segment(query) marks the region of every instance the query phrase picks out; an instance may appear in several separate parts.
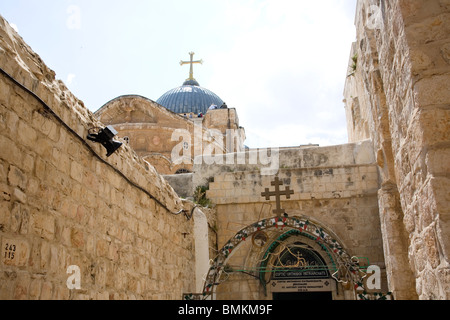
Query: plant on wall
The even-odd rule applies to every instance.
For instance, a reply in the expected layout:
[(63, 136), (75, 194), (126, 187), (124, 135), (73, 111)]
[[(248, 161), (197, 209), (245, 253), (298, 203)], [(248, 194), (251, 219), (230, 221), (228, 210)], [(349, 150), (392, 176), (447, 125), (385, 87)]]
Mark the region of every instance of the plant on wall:
[(207, 186), (199, 186), (195, 189), (194, 196), (194, 202), (204, 207), (210, 207), (212, 204), (210, 200), (206, 196), (206, 191), (210, 188)]
[(352, 58), (353, 63), (352, 63), (351, 67), (350, 65), (351, 73), (347, 76), (349, 77), (354, 75), (357, 69), (358, 55), (359, 54), (355, 54)]

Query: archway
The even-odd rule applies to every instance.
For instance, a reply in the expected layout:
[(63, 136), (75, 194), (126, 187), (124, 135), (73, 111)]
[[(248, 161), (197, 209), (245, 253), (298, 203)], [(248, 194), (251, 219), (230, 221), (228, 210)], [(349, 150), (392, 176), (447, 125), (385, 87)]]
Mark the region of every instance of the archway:
[(266, 249), (259, 265), (259, 278), (264, 291), (265, 296), (271, 296), (275, 300), (281, 300), (285, 299), (294, 300), (332, 300), (334, 295), (336, 295), (336, 288), (335, 281), (332, 279), (331, 272), (336, 269), (336, 264), (331, 253), (328, 252), (326, 247), (312, 239), (301, 234), (300, 230), (292, 229), (275, 238)]
[[(304, 217), (275, 217), (259, 221), (248, 226), (236, 233), (219, 251), (217, 256), (211, 263), (205, 282), (203, 289), (203, 296), (206, 298), (213, 294), (216, 286), (225, 281), (222, 277), (227, 262), (240, 245), (251, 237), (265, 230), (272, 229), (278, 229), (281, 237), (296, 233), (295, 234), (310, 240), (325, 251), (329, 259), (328, 268), (332, 278), (337, 281), (349, 285), (359, 283), (365, 275), (360, 271), (358, 259), (349, 255), (345, 250), (343, 246), (336, 236), (319, 223), (315, 222), (308, 218)], [(266, 252), (267, 256), (273, 250), (269, 247)], [(276, 241), (270, 245), (276, 246)], [(261, 271), (264, 267), (265, 266), (261, 266)]]

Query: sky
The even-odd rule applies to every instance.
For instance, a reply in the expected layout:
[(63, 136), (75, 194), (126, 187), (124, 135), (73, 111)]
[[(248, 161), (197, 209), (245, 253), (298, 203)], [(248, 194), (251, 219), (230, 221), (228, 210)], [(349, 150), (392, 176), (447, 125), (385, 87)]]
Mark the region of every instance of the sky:
[(189, 75), (189, 66), (180, 66), (180, 60), (189, 60), (189, 52), (195, 52), (194, 60), (203, 60), (203, 65), (194, 64), (194, 76), (201, 86), (214, 92), (231, 108), (236, 108), (241, 125), (245, 128), (247, 138), (245, 143), (249, 148), (298, 146), (311, 143), (323, 146), (343, 144), (348, 142), (343, 97), (344, 85), (348, 71), (351, 45), (356, 39), (354, 20), (357, 0), (138, 0), (0, 0), (0, 13), (19, 33), (25, 41), (87, 107), (94, 112), (109, 101), (121, 95), (138, 94), (155, 101), (166, 92), (181, 85)]

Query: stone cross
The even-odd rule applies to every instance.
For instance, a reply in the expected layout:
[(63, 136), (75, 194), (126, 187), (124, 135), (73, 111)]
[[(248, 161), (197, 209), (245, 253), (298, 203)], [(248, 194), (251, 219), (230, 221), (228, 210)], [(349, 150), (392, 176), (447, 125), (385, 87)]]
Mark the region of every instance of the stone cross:
[(270, 200), (270, 196), (275, 196), (276, 204), (276, 209), (273, 210), (273, 213), (277, 214), (278, 218), (282, 216), (280, 215), (285, 213), (284, 209), (281, 208), (280, 198), (283, 194), (288, 199), (290, 199), (290, 195), (295, 193), (292, 189), (291, 191), (289, 186), (286, 187), (284, 191), (280, 191), (280, 185), (281, 187), (284, 183), (280, 181), (278, 177), (277, 178), (276, 176), (275, 181), (271, 182), (271, 186), (275, 186), (275, 191), (269, 191), (269, 187), (264, 190), (266, 191), (261, 193), (261, 197), (262, 196), (266, 198), (266, 200)]
[(195, 80), (193, 76), (193, 64), (203, 64), (203, 60), (194, 61), (193, 58), (194, 54), (195, 54), (194, 52), (190, 52), (190, 61), (180, 61), (180, 65), (182, 66), (186, 64), (190, 64), (190, 71), (189, 78), (186, 80)]

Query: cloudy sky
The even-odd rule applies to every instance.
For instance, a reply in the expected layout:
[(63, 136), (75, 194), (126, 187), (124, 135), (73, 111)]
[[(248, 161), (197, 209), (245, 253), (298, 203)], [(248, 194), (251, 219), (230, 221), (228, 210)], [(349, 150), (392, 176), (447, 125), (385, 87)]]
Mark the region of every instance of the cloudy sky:
[(20, 35), (68, 87), (91, 111), (95, 111), (111, 99), (124, 94), (139, 94), (155, 101), (166, 92), (181, 85), (188, 76), (190, 67), (179, 65), (180, 60), (189, 60), (189, 52), (195, 52), (194, 58), (204, 60), (203, 65), (194, 65), (194, 76), (202, 86), (216, 93), (232, 108), (237, 108), (241, 126), (245, 128), (247, 136), (246, 145), (252, 147), (297, 146), (302, 144), (317, 143), (322, 146), (346, 143), (347, 139), (343, 93), (351, 45), (355, 38), (354, 18), (357, 0), (148, 0), (0, 0), (0, 14), (19, 31)]

